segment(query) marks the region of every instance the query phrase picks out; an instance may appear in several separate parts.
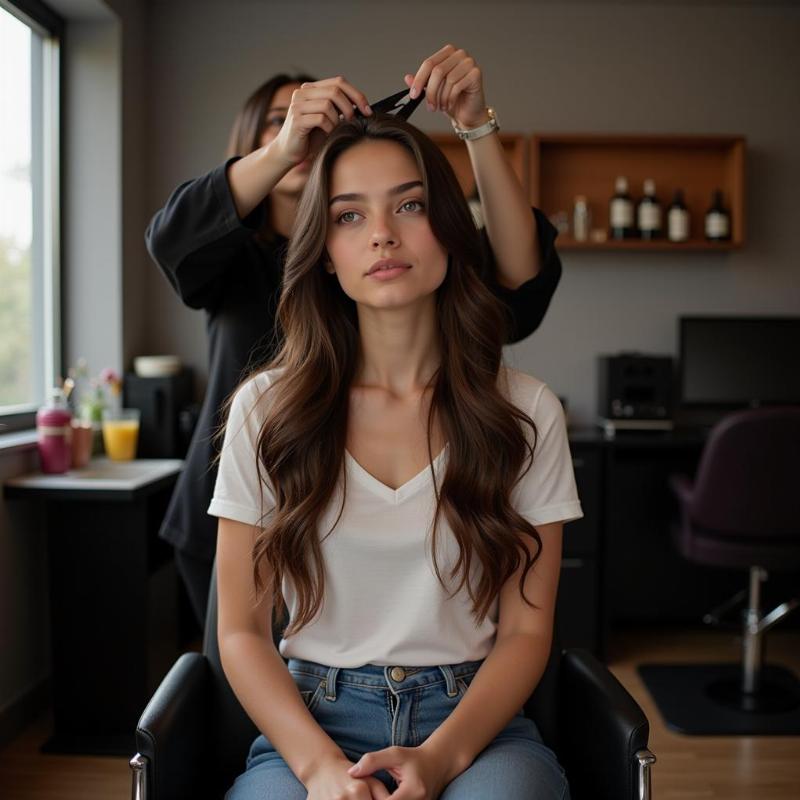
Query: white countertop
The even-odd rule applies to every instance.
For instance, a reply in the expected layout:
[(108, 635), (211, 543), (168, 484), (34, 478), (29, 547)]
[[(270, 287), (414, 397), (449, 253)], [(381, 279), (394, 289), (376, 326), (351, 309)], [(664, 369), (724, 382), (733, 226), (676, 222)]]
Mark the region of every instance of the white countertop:
[(70, 470), (62, 474), (31, 473), (7, 480), (5, 485), (35, 489), (88, 490), (134, 490), (181, 471), (185, 462), (180, 459), (137, 459), (130, 461), (114, 461), (104, 457), (92, 458), (86, 468)]

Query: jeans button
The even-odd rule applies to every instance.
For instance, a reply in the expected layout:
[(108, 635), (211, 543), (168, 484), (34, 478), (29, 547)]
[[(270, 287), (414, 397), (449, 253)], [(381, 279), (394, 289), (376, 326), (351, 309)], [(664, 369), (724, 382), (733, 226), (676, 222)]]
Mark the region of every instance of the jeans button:
[(406, 676), (405, 670), (401, 667), (395, 666), (390, 670), (390, 675), (393, 680), (397, 682), (402, 682)]

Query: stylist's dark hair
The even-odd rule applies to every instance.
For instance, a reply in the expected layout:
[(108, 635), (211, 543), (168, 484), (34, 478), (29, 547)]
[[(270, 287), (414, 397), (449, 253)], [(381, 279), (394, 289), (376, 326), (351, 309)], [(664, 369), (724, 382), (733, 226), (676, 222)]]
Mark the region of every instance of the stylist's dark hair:
[[(281, 621), (286, 610), (281, 590), (283, 577), (289, 575), (298, 595), (298, 613), (282, 635), (292, 636), (313, 619), (324, 597), (325, 575), (320, 538), (334, 533), (344, 505), (344, 493), (334, 528), (324, 533), (317, 525), (334, 492), (342, 470), (347, 432), (349, 395), (361, 356), (356, 305), (324, 267), (331, 169), (339, 156), (353, 146), (370, 139), (394, 142), (412, 155), (421, 176), (428, 219), (433, 233), (448, 253), (448, 269), (436, 297), (441, 365), (430, 380), (431, 406), (427, 422), (428, 454), (432, 462), (431, 433), (436, 419), (450, 450), (441, 488), (431, 467), (437, 500), (431, 544), (436, 574), (445, 591), (459, 592), (465, 581), (478, 625), (486, 618), (503, 585), (524, 561), (518, 587), (526, 604), (536, 607), (524, 594), (524, 579), (541, 553), (542, 541), (534, 526), (513, 508), (509, 494), (521, 476), (527, 449), (532, 467), (537, 432), (533, 420), (508, 399), (508, 384), (500, 382), (503, 347), (510, 323), (504, 306), (480, 279), (481, 242), (453, 169), (436, 144), (408, 122), (381, 114), (340, 123), (326, 139), (313, 163), (300, 203), (289, 246), (277, 316), (285, 336), (275, 357), (257, 371), (274, 370), (272, 382), (255, 404), (264, 420), (256, 444), (258, 480), (272, 489), (276, 506), (263, 511), (253, 547), (254, 580), (259, 597), (267, 590), (272, 596), (273, 626)], [(459, 546), (460, 555), (447, 580), (461, 574), (455, 587), (445, 585), (437, 561), (437, 527), (443, 512)], [(533, 446), (524, 435), (523, 423), (531, 426)], [(523, 539), (532, 539), (530, 552)]]
[(282, 73), (274, 76), (265, 82), (252, 93), (236, 117), (230, 134), (226, 158), (238, 155), (245, 156), (259, 148), (260, 140), (266, 126), (267, 113), (276, 92), (285, 85), (316, 81), (316, 79), (304, 74), (292, 75)]
[[(301, 84), (305, 82), (312, 82), (316, 79), (304, 74), (292, 75), (282, 73), (272, 77), (256, 89), (247, 100), (235, 119), (230, 135), (225, 159), (235, 156), (245, 156), (259, 148), (262, 135), (266, 127), (267, 115), (275, 94), (279, 89), (288, 84)], [(265, 244), (275, 241), (275, 235), (269, 224), (269, 214), (265, 212), (263, 225), (256, 235), (257, 240)], [(264, 208), (268, 210), (269, 196), (264, 200)]]

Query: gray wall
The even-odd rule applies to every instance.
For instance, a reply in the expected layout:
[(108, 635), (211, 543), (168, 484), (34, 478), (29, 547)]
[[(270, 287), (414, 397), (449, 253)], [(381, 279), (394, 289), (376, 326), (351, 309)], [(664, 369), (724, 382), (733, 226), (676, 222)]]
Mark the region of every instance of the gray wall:
[[(794, 226), (790, 222), (800, 181), (800, 86), (800, 10), (796, 5), (768, 3), (359, 3), (185, 2), (181, 0), (154, 0), (149, 11), (149, 214), (157, 210), (177, 184), (221, 162), (230, 125), (242, 101), (263, 79), (280, 70), (303, 69), (320, 78), (341, 73), (374, 100), (403, 87), (402, 76), (447, 42), (468, 49), (484, 72), (487, 101), (495, 107), (503, 129), (512, 132), (738, 133), (748, 138), (748, 246), (736, 253), (563, 253), (564, 277), (541, 329), (529, 339), (506, 350), (510, 363), (543, 379), (568, 400), (573, 423), (592, 423), (595, 412), (595, 354), (630, 349), (669, 354), (676, 350), (676, 317), (689, 312), (775, 313), (800, 311), (800, 285)], [(151, 352), (177, 352), (203, 376), (207, 368), (203, 313), (183, 309), (154, 265), (142, 264), (154, 313), (146, 344)], [(413, 120), (425, 130), (449, 131), (447, 119), (422, 107)]]

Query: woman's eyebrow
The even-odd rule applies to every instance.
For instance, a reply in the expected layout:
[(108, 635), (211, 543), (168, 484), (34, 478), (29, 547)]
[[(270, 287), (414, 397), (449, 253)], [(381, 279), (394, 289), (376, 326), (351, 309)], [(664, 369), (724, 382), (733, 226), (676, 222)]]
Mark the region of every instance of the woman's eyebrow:
[[(410, 182), (404, 183), (389, 189), (387, 194), (392, 196), (403, 193), (410, 189), (418, 186), (423, 187), (422, 181), (416, 180)], [(329, 201), (329, 206), (341, 201), (361, 201), (365, 199), (365, 195), (357, 193), (338, 194)]]

